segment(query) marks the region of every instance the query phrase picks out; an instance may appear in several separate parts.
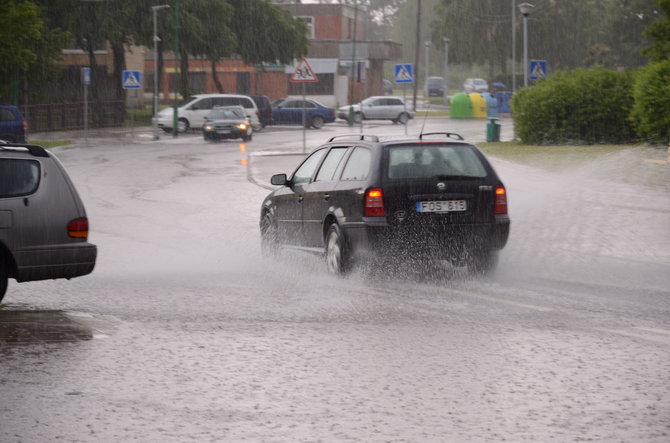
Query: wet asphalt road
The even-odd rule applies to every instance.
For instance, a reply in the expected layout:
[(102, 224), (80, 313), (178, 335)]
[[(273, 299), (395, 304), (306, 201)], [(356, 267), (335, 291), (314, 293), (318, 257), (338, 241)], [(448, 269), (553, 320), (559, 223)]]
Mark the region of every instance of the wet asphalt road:
[[(79, 279), (21, 284), (11, 283), (0, 314), (0, 442), (82, 441), (197, 442), (207, 441), (308, 442), (618, 441), (665, 442), (670, 439), (670, 221), (670, 193), (655, 186), (623, 183), (615, 179), (621, 162), (642, 162), (637, 153), (620, 153), (604, 162), (577, 170), (548, 172), (496, 159), (494, 165), (508, 187), (513, 232), (496, 274), (488, 279), (473, 279), (460, 270), (444, 266), (421, 271), (408, 262), (392, 275), (371, 277), (361, 271), (344, 280), (326, 275), (323, 263), (311, 256), (284, 254), (276, 262), (261, 259), (257, 225), (261, 201), (271, 173), (289, 172), (302, 156), (302, 135), (299, 130), (276, 129), (256, 134), (252, 143), (205, 143), (196, 135), (150, 141), (139, 131), (130, 142), (115, 143), (104, 137), (54, 151), (66, 166), (86, 204), (92, 231), (90, 240), (99, 246), (99, 261), (93, 274)], [(485, 122), (426, 121), (428, 130), (457, 130), (473, 141), (483, 140)], [(337, 125), (305, 134), (310, 147), (350, 129)], [(370, 125), (369, 132), (402, 134), (403, 127), (382, 123)], [(503, 122), (503, 140), (512, 130)]]

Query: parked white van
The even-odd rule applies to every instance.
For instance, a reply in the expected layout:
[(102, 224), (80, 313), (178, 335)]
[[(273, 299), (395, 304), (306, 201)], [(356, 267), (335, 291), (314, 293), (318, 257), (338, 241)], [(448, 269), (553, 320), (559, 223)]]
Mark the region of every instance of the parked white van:
[[(262, 128), (260, 122), (258, 109), (255, 103), (249, 96), (232, 94), (198, 94), (189, 97), (180, 102), (177, 109), (178, 113), (177, 131), (181, 133), (186, 131), (190, 128), (201, 128), (205, 122), (205, 118), (215, 106), (242, 106), (245, 110), (254, 130), (258, 132)], [(158, 113), (155, 118), (158, 126), (166, 132), (171, 132), (173, 127), (173, 108), (166, 108)]]

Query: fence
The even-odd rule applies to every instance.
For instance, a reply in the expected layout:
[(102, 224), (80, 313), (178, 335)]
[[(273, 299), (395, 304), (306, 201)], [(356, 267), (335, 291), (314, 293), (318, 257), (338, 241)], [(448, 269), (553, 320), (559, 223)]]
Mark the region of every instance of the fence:
[[(75, 103), (49, 104), (27, 105), (20, 106), (21, 112), (28, 122), (30, 132), (39, 132), (80, 129), (85, 128), (84, 113), (84, 101)], [(123, 99), (112, 101), (101, 101), (93, 103), (88, 103), (88, 128), (94, 128), (121, 126), (125, 123), (126, 108)]]

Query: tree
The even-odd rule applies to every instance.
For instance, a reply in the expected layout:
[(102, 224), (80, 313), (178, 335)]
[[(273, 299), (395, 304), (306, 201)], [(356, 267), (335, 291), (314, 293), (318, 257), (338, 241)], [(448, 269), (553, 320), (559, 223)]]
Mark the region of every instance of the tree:
[(54, 78), (58, 71), (54, 66), (54, 62), (59, 58), (61, 50), (68, 38), (68, 34), (59, 29), (48, 29), (42, 16), (42, 12), (37, 4), (29, 1), (5, 0), (0, 5), (0, 39), (3, 43), (0, 47), (0, 78), (7, 79), (0, 83), (0, 97), (6, 97), (13, 103), (18, 104), (21, 97), (20, 91), (29, 85), (47, 83)]
[(646, 28), (644, 35), (655, 40), (653, 44), (647, 47), (642, 52), (653, 61), (661, 61), (670, 59), (670, 0), (654, 0), (665, 16), (659, 18)]

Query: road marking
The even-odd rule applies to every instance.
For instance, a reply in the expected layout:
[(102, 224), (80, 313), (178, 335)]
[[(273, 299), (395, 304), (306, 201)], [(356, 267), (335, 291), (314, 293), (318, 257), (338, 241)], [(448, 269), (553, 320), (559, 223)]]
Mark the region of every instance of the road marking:
[(484, 295), (483, 294), (459, 290), (451, 289), (448, 291), (464, 296), (489, 301), (505, 304), (513, 306), (518, 307), (529, 309), (541, 312), (550, 312), (555, 309), (550, 308), (526, 303), (522, 303)]
[[(597, 328), (593, 328), (596, 330), (625, 336), (627, 337), (641, 339), (665, 345), (670, 345), (670, 331), (658, 329), (639, 327), (632, 327), (635, 329), (642, 331), (655, 333), (654, 335), (639, 333), (632, 331), (621, 329)], [(667, 333), (667, 337), (663, 336)]]

